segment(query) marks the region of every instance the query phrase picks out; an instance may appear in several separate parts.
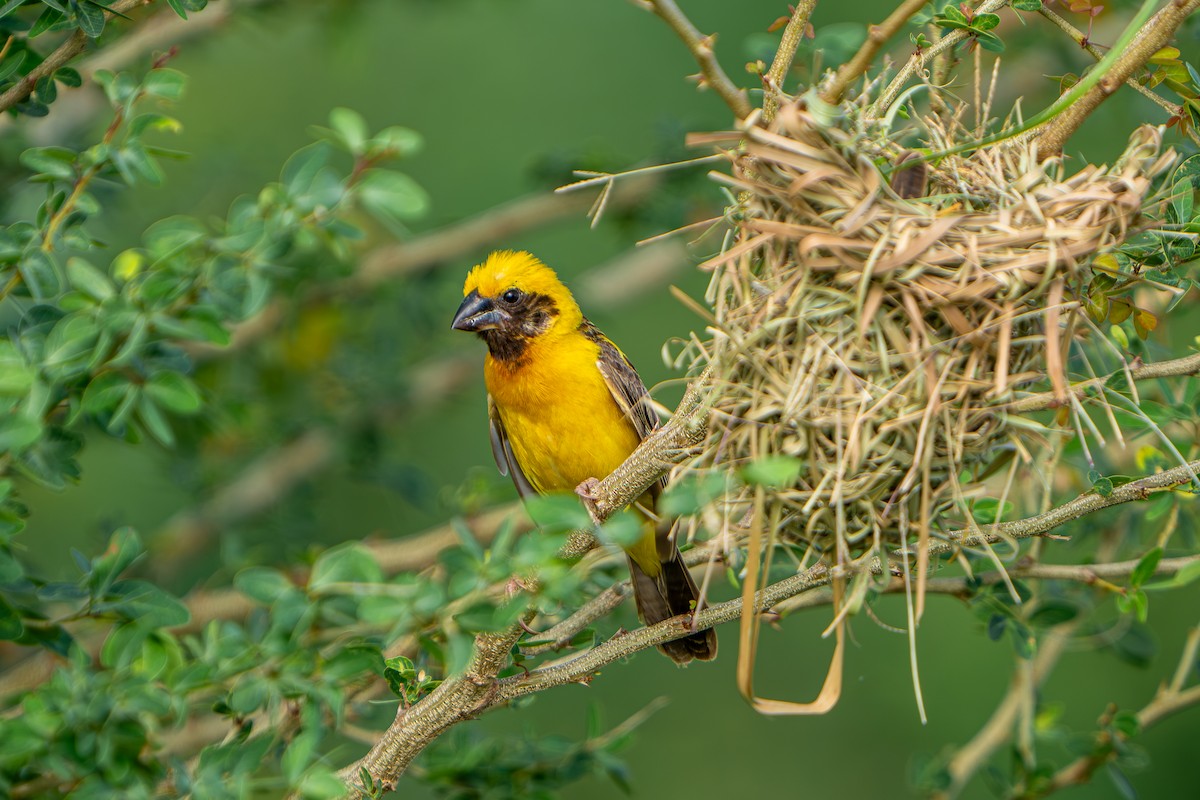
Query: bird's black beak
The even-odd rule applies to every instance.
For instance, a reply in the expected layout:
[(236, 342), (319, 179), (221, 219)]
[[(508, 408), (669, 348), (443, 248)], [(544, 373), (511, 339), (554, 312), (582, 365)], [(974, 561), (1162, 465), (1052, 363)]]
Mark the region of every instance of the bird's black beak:
[(454, 318), (452, 324), (453, 329), (470, 332), (478, 332), (499, 327), (502, 322), (508, 317), (506, 313), (496, 308), (492, 299), (480, 297), (477, 291), (473, 291), (465, 297)]

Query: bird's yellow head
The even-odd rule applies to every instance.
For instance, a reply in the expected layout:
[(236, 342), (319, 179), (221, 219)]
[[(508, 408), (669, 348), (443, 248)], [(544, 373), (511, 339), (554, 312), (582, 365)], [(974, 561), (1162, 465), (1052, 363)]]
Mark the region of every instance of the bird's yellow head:
[(493, 357), (503, 360), (518, 360), (534, 339), (575, 331), (583, 321), (582, 313), (569, 290), (549, 267), (527, 252), (498, 250), (470, 271), (464, 285), (464, 297), (452, 324), (453, 329), (479, 333), (485, 340)]

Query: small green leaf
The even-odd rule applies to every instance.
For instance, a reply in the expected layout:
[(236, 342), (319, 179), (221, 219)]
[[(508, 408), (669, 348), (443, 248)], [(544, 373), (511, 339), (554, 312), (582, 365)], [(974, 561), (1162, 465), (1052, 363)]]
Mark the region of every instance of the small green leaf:
[(43, 430), (43, 424), (41, 420), (18, 413), (0, 413), (0, 454), (6, 453), (21, 454), (41, 438)]
[(798, 458), (780, 455), (764, 457), (746, 464), (739, 471), (740, 476), (747, 484), (781, 488), (785, 488), (794, 484), (802, 471), (802, 461)]
[(164, 407), (178, 414), (193, 414), (201, 408), (202, 402), (200, 391), (190, 379), (180, 373), (168, 371), (163, 371), (153, 375), (145, 385), (144, 390), (147, 395)]
[(1163, 549), (1160, 547), (1155, 547), (1149, 551), (1141, 558), (1131, 574), (1129, 582), (1131, 587), (1140, 587), (1153, 576), (1160, 560), (1163, 555)]
[(981, 13), (974, 16), (971, 25), (973, 29), (980, 31), (988, 31), (997, 27), (1000, 23), (1000, 18), (997, 14), (991, 13)]
[(600, 538), (605, 542), (626, 549), (638, 543), (647, 533), (646, 528), (647, 522), (631, 510), (625, 509), (606, 520), (600, 527)]
[(54, 146), (29, 148), (20, 154), (19, 160), (22, 165), (34, 172), (65, 180), (72, 180), (77, 176), (76, 161), (79, 155), (74, 151), (64, 147)]
[(575, 530), (590, 530), (593, 526), (590, 516), (577, 497), (571, 494), (551, 494), (529, 498), (526, 504), (526, 510), (538, 528), (546, 532), (563, 532)]
[(233, 582), (235, 588), (243, 594), (261, 604), (270, 606), (283, 593), (294, 588), (292, 581), (283, 573), (277, 569), (266, 567), (251, 567), (239, 571), (235, 576)]
[(142, 84), (143, 90), (149, 94), (173, 101), (177, 101), (182, 98), (186, 82), (186, 77), (183, 73), (173, 69), (160, 67), (152, 70), (145, 77)]
[(115, 294), (115, 288), (110, 278), (103, 272), (82, 258), (72, 257), (67, 260), (66, 267), (67, 278), (72, 287), (99, 301), (103, 301)]
[(352, 154), (362, 153), (368, 134), (368, 130), (365, 120), (357, 111), (342, 107), (336, 107), (330, 113), (329, 120), (331, 128), (338, 134), (340, 140)]
[(373, 169), (367, 172), (358, 184), (358, 195), (364, 207), (374, 215), (388, 217), (400, 221), (416, 219), (425, 214), (429, 206), (429, 198), (424, 189), (406, 174), (387, 170)]
[(1030, 12), (1038, 12), (1043, 8), (1042, 0), (1012, 0), (1011, 6), (1014, 10)]
[(357, 542), (350, 542), (330, 549), (321, 554), (314, 563), (308, 586), (312, 591), (336, 583), (380, 583), (383, 579), (382, 570), (376, 560), (367, 549)]
[(82, 0), (74, 5), (76, 19), (80, 29), (88, 38), (95, 39), (101, 35), (105, 26), (105, 11), (88, 0)]

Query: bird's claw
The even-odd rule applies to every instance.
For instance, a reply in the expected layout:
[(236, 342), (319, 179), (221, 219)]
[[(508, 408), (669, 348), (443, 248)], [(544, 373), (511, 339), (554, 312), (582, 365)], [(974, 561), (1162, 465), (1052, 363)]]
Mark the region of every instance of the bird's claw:
[(580, 483), (574, 490), (577, 495), (586, 501), (594, 502), (599, 498), (598, 491), (601, 482), (597, 478), (589, 477)]

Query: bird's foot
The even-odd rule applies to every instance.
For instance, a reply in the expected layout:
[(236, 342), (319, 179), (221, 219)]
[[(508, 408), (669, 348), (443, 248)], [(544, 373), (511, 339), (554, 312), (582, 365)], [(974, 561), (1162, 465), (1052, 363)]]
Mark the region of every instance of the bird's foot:
[(580, 497), (583, 504), (587, 510), (593, 522), (599, 524), (601, 517), (598, 510), (596, 502), (599, 498), (599, 491), (600, 481), (593, 477), (586, 479), (577, 486), (574, 491)]
[(576, 494), (585, 500), (594, 502), (599, 498), (598, 491), (601, 481), (593, 477), (589, 477), (579, 484), (574, 490)]

